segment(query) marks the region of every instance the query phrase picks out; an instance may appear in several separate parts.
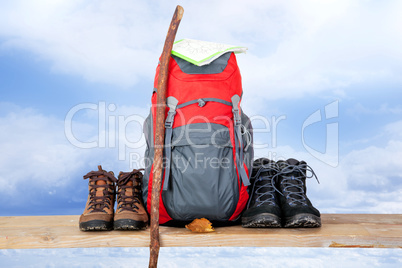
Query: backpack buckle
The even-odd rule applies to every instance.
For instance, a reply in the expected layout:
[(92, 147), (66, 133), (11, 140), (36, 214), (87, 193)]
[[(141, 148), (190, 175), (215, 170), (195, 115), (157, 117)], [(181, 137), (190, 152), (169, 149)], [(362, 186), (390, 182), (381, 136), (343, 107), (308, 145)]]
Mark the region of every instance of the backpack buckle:
[(233, 112), (234, 122), (235, 126), (237, 126), (241, 125), (241, 118), (239, 114), (239, 109), (237, 108), (233, 108), (232, 111)]
[(237, 126), (241, 124), (241, 119), (239, 111), (240, 96), (236, 94), (237, 95), (232, 96), (231, 100), (232, 102), (232, 109), (234, 120), (235, 125)]
[(176, 114), (176, 111), (169, 111), (165, 122), (165, 128), (172, 128), (175, 114)]
[(175, 114), (176, 114), (176, 109), (178, 102), (179, 101), (175, 98), (171, 96), (167, 98), (167, 105), (169, 108), (168, 114), (166, 118), (165, 124), (165, 128), (172, 128)]
[(202, 99), (201, 98), (197, 100), (198, 102), (198, 106), (201, 107), (205, 106), (206, 102)]

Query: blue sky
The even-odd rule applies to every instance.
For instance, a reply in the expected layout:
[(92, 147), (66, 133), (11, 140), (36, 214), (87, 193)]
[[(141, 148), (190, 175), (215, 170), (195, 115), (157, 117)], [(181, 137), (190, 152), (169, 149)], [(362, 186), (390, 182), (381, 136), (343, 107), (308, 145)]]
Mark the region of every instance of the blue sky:
[[(402, 143), (401, 67), (402, 21), (397, 12), (402, 5), (397, 1), (353, 1), (286, 1), (252, 1), (246, 5), (241, 2), (229, 1), (195, 3), (180, 1), (186, 10), (177, 37), (248, 46), (248, 53), (237, 55), (244, 86), (243, 109), (252, 119), (255, 130), (256, 155), (276, 160), (291, 157), (307, 161), (317, 173), (321, 183), (308, 181), (309, 197), (322, 213), (401, 213)], [(149, 110), (154, 73), (175, 4), (165, 1), (118, 1), (59, 1), (2, 1), (0, 14), (0, 147), (3, 153), (0, 157), (0, 215), (81, 214), (88, 190), (82, 176), (99, 165), (116, 173), (141, 166), (139, 161), (145, 149), (142, 123)]]
[[(249, 47), (247, 53), (236, 56), (243, 78), (243, 109), (253, 120), (255, 131), (256, 154), (277, 160), (291, 157), (306, 161), (317, 173), (320, 183), (308, 181), (308, 196), (322, 213), (401, 213), (402, 191), (402, 90), (402, 19), (399, 13), (402, 7), (401, 1), (368, 1), (358, 0), (314, 1), (213, 1), (177, 1), (186, 9), (176, 39), (189, 38)], [(0, 9), (0, 178), (0, 216), (25, 215), (81, 214), (87, 197), (87, 183), (81, 177), (101, 164), (106, 169), (116, 173), (139, 167), (145, 146), (141, 125), (149, 110), (155, 70), (170, 20), (176, 4), (170, 1), (77, 1), (25, 1), (1, 1)]]

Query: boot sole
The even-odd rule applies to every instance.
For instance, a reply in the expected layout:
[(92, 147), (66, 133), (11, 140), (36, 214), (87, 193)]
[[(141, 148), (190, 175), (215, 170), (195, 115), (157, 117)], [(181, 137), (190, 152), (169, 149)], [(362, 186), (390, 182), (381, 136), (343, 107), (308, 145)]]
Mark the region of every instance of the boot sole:
[(312, 228), (321, 227), (321, 218), (312, 214), (299, 214), (294, 216), (286, 218), (286, 220), (284, 226), (286, 228)]
[(79, 227), (81, 231), (107, 231), (112, 230), (113, 226), (113, 222), (109, 222), (101, 220), (91, 220), (93, 221), (83, 222), (79, 223)]
[(131, 219), (119, 219), (121, 220), (114, 221), (113, 228), (115, 230), (139, 230), (146, 229), (147, 225), (147, 222), (140, 221), (136, 221)]
[(249, 217), (243, 217), (242, 220), (242, 227), (247, 228), (276, 228), (281, 227), (281, 219), (277, 216), (273, 214), (267, 213), (262, 213), (257, 215)]

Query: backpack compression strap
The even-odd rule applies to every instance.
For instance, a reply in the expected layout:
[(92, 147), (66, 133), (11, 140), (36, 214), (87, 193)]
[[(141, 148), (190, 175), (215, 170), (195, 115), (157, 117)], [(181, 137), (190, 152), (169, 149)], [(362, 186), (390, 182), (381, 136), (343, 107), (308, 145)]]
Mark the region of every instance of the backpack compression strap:
[(168, 190), (170, 175), (171, 162), (172, 144), (173, 126), (174, 118), (176, 113), (176, 109), (182, 108), (190, 105), (198, 103), (200, 107), (204, 106), (206, 102), (212, 101), (232, 106), (232, 108), (234, 119), (235, 143), (236, 153), (237, 166), (239, 171), (240, 177), (242, 181), (245, 186), (249, 186), (250, 184), (244, 165), (244, 148), (241, 131), (241, 120), (239, 111), (238, 106), (240, 98), (237, 94), (232, 97), (232, 103), (220, 99), (212, 98), (207, 98), (194, 100), (178, 105), (178, 100), (172, 96), (167, 98), (167, 105), (169, 108), (168, 114), (165, 123), (165, 127), (166, 131), (165, 136), (165, 144), (164, 148), (165, 158), (165, 170), (163, 186), (163, 191)]
[(244, 148), (241, 130), (241, 120), (239, 108), (240, 96), (236, 94), (231, 98), (232, 102), (232, 108), (234, 124), (235, 140), (236, 154), (236, 158), (237, 166), (239, 173), (239, 175), (245, 187), (250, 185), (249, 179), (245, 170), (244, 163)]
[(172, 138), (173, 130), (172, 130), (174, 119), (174, 117), (176, 113), (176, 108), (178, 103), (177, 99), (171, 96), (167, 98), (167, 105), (169, 108), (168, 114), (165, 123), (165, 127), (166, 131), (165, 136), (165, 144), (164, 148), (166, 161), (165, 166), (165, 173), (163, 187), (163, 191), (167, 190), (169, 181), (170, 173), (171, 162)]

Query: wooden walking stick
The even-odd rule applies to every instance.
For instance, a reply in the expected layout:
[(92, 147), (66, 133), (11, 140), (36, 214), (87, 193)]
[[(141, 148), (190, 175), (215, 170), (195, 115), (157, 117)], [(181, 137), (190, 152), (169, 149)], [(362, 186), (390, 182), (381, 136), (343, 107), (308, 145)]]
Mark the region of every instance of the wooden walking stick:
[(173, 16), (165, 41), (163, 51), (161, 56), (157, 90), (157, 104), (156, 117), (155, 140), (155, 150), (153, 164), (153, 172), (151, 205), (150, 248), (150, 253), (149, 268), (156, 268), (157, 266), (160, 245), (159, 238), (159, 199), (160, 195), (163, 157), (163, 151), (165, 128), (165, 121), (166, 93), (168, 73), (169, 61), (171, 56), (171, 52), (176, 33), (184, 11), (182, 7), (178, 5)]

